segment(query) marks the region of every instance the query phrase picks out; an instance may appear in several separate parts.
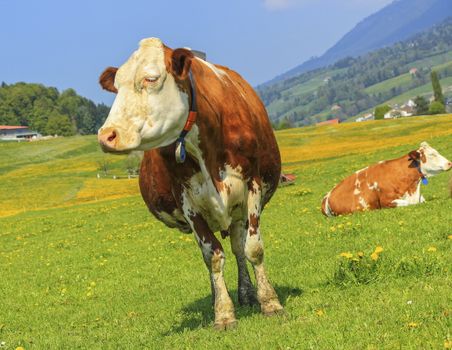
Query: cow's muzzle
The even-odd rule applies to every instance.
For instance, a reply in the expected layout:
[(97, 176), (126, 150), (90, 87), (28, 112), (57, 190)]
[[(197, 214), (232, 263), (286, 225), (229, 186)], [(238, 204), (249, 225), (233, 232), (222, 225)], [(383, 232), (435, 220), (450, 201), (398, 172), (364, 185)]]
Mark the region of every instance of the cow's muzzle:
[(446, 171), (448, 171), (452, 169), (452, 162), (449, 162), (448, 165), (448, 167), (446, 167)]
[(115, 128), (109, 127), (104, 129), (99, 130), (98, 137), (98, 141), (101, 147), (104, 152), (115, 153), (119, 151), (118, 148), (120, 140), (120, 136), (118, 131)]

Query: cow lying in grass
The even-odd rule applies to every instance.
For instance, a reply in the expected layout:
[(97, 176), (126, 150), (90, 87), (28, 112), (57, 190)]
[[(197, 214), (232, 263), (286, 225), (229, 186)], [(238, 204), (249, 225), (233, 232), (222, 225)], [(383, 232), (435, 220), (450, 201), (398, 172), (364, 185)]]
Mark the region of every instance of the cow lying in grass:
[(240, 304), (253, 304), (256, 300), (256, 294), (247, 269), (247, 260), (253, 265), (257, 286), (257, 299), (265, 316), (284, 311), (274, 290), (269, 282), (264, 267), (264, 251), (260, 227), (260, 217), (266, 203), (270, 200), (278, 185), (281, 167), (279, 150), (265, 108), (255, 92), (241, 76), (228, 68), (212, 64), (194, 56), (190, 50), (168, 48), (157, 38), (141, 40), (139, 49), (119, 68), (108, 67), (101, 75), (100, 82), (103, 88), (117, 94), (108, 117), (98, 133), (98, 139), (103, 151), (113, 153), (125, 153), (135, 150), (145, 150), (140, 172), (140, 187), (143, 198), (152, 214), (167, 225), (185, 232), (193, 231), (209, 271), (215, 311), (215, 327), (219, 329), (231, 328), (236, 322), (233, 304), (227, 290), (223, 274), (225, 259), (223, 246), (213, 233), (221, 231), (222, 236), (230, 236), (232, 249), (237, 261), (239, 278), (238, 295)]
[(425, 142), (422, 142), (419, 149), (413, 151), (408, 154), (394, 160), (383, 161), (358, 171), (345, 179), (331, 190), (324, 198), (322, 204), (322, 212), (327, 216), (332, 216), (352, 213), (356, 211), (360, 211), (411, 205), (421, 203), (425, 201), (420, 192), (421, 183), (428, 183), (427, 178), (452, 168), (452, 163)]

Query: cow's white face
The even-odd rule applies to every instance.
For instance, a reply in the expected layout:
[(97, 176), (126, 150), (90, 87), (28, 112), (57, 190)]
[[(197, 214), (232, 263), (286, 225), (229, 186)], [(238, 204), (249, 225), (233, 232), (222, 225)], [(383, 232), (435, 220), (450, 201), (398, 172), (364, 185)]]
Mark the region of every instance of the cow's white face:
[(428, 176), (432, 176), (444, 171), (450, 170), (452, 167), (452, 163), (447, 159), (441, 155), (438, 151), (433, 148), (426, 142), (422, 142), (420, 147), (418, 151), (421, 154), (420, 159), (421, 169), (424, 174)]
[[(98, 139), (104, 152), (129, 152), (133, 150), (147, 150), (168, 145), (175, 141), (183, 128), (188, 115), (189, 105), (189, 98), (186, 92), (181, 87), (181, 83), (186, 77), (190, 68), (192, 55), (190, 51), (181, 49), (175, 50), (172, 57), (165, 57), (165, 48), (161, 41), (155, 38), (141, 40), (139, 47), (119, 69), (109, 68), (100, 76), (100, 83), (104, 89), (117, 93), (108, 117), (98, 132)], [(173, 56), (178, 51), (177, 57)]]

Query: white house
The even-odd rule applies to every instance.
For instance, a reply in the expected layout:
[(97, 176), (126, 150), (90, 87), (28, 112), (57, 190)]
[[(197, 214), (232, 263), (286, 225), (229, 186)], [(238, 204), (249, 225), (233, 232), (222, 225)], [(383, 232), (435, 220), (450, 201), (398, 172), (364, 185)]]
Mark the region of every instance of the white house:
[(28, 126), (14, 126), (0, 125), (0, 141), (18, 141), (41, 137), (41, 136), (38, 132), (29, 130)]
[(415, 108), (416, 107), (416, 103), (412, 100), (410, 98), (410, 101), (409, 99), (405, 105), (411, 107), (411, 108)]
[(356, 119), (356, 122), (361, 122), (365, 121), (374, 120), (375, 118), (374, 114), (372, 113), (368, 113), (370, 114), (367, 114), (363, 116)]
[(391, 110), (387, 112), (384, 116), (384, 119), (393, 119), (400, 118), (402, 115), (400, 111), (401, 110), (395, 109), (391, 109)]

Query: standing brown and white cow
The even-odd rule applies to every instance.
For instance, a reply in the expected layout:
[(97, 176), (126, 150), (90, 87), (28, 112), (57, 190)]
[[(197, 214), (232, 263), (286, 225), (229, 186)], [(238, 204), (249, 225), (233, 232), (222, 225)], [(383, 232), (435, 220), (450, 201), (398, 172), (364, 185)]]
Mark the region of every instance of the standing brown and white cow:
[(240, 75), (225, 67), (212, 64), (194, 56), (189, 49), (169, 49), (159, 39), (149, 38), (141, 41), (139, 47), (119, 69), (110, 67), (101, 74), (100, 83), (104, 89), (117, 94), (108, 117), (98, 133), (98, 141), (105, 152), (122, 153), (137, 150), (145, 150), (140, 173), (140, 187), (143, 198), (152, 214), (167, 225), (185, 232), (193, 231), (210, 274), (215, 313), (215, 328), (225, 329), (235, 325), (234, 307), (227, 290), (223, 274), (225, 260), (224, 249), (213, 233), (220, 231), (223, 237), (229, 235), (238, 266), (239, 283), (238, 292), (240, 304), (251, 304), (257, 300), (246, 265), (246, 259), (253, 265), (257, 286), (257, 299), (265, 315), (277, 314), (283, 310), (274, 289), (269, 282), (264, 267), (264, 250), (259, 225), (262, 210), (277, 188), (281, 169), (279, 150), (264, 106), (254, 91)]
[(322, 204), (322, 212), (327, 216), (332, 216), (352, 213), (356, 211), (360, 211), (411, 205), (421, 203), (425, 201), (420, 192), (421, 182), (428, 183), (427, 178), (452, 168), (452, 163), (425, 142), (422, 142), (419, 149), (412, 151), (408, 154), (399, 158), (378, 163), (358, 171), (345, 179), (331, 190), (324, 198)]

